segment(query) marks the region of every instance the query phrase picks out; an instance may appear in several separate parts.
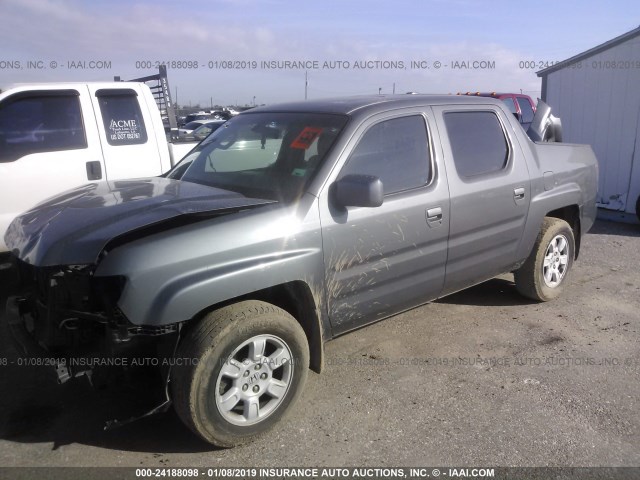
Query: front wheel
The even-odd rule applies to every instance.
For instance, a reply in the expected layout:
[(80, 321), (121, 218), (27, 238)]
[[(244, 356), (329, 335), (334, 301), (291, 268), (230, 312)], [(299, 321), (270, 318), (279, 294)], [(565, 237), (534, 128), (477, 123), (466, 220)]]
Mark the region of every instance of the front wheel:
[(244, 301), (210, 313), (189, 331), (181, 343), (177, 355), (177, 367), (173, 370), (171, 383), (175, 409), (184, 423), (207, 442), (223, 447), (230, 447), (250, 441), (273, 427), (291, 408), (299, 396), (306, 379), (309, 361), (308, 343), (302, 327), (291, 315), (274, 305), (257, 301)]
[(546, 217), (536, 241), (533, 250), (523, 266), (514, 273), (514, 277), (517, 290), (526, 297), (539, 301), (548, 301), (558, 297), (561, 293), (568, 274), (572, 266), (575, 253), (575, 241), (573, 232), (568, 223), (561, 219)]

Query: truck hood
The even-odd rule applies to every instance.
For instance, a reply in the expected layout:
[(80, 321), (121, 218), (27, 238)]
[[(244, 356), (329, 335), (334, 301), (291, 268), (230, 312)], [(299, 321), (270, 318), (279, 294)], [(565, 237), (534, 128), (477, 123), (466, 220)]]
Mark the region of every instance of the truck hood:
[(203, 218), (220, 215), (273, 202), (268, 200), (245, 197), (238, 193), (178, 180), (155, 177), (151, 178), (94, 183), (83, 186), (53, 197), (14, 219), (5, 235), (5, 242), (14, 255), (23, 261), (38, 266), (70, 265), (95, 263), (108, 242), (127, 233), (149, 226), (170, 228), (171, 219), (182, 216), (195, 216)]

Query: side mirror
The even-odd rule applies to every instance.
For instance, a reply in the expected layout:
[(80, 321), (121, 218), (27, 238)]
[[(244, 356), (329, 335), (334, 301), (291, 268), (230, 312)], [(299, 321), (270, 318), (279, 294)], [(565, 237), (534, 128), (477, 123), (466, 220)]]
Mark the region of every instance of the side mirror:
[(369, 175), (357, 175), (347, 175), (336, 182), (333, 186), (333, 197), (338, 206), (345, 207), (378, 207), (382, 205), (384, 195), (382, 182), (378, 177)]
[(521, 114), (517, 112), (513, 112), (513, 114), (520, 124), (521, 122), (522, 124), (522, 116)]

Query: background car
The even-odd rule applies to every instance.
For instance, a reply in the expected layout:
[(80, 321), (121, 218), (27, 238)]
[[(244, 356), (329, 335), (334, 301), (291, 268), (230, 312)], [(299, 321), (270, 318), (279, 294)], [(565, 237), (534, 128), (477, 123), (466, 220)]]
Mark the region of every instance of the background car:
[(200, 112), (192, 113), (180, 118), (183, 120), (178, 124), (182, 127), (191, 122), (198, 120), (210, 120), (214, 118), (214, 115), (203, 111)]
[(218, 120), (207, 121), (201, 124), (196, 128), (188, 134), (181, 135), (181, 139), (188, 141), (201, 141), (217, 129), (227, 121), (222, 119)]
[(526, 131), (529, 127), (533, 119), (536, 110), (536, 106), (533, 100), (528, 95), (513, 93), (502, 93), (492, 92), (488, 93), (484, 92), (467, 92), (463, 94), (459, 93), (457, 95), (468, 95), (497, 98), (501, 100), (507, 105), (509, 109), (518, 119)]
[(221, 121), (210, 118), (207, 119), (194, 120), (184, 125), (178, 129), (179, 136), (189, 135), (196, 129), (203, 125), (216, 121)]

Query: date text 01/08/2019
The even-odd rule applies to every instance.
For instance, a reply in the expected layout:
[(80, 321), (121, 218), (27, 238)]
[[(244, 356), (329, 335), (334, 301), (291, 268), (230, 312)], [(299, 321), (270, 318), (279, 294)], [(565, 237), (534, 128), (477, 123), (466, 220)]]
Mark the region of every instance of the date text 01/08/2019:
[(640, 60), (603, 60), (581, 61), (572, 62), (564, 61), (546, 61), (524, 60), (518, 63), (519, 69), (540, 70), (558, 66), (564, 68), (579, 69), (606, 70), (613, 69), (626, 70), (633, 69), (640, 69)]
[(412, 468), (382, 467), (328, 468), (307, 467), (297, 468), (293, 467), (247, 468), (217, 468), (136, 468), (135, 477), (185, 477), (232, 478), (264, 478), (268, 479), (291, 478), (425, 478), (437, 478), (442, 475), (450, 477), (494, 478), (496, 473), (494, 468), (454, 468), (444, 469), (424, 467)]

